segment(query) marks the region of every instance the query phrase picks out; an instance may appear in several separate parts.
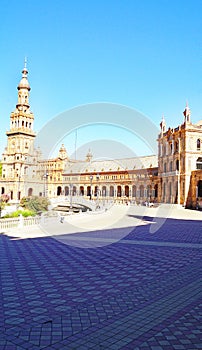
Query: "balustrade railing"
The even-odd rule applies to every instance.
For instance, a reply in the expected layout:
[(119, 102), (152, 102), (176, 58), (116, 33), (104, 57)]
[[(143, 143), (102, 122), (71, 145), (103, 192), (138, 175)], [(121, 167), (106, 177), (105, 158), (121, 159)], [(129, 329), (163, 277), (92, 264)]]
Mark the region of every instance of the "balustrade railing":
[(100, 209), (104, 207), (106, 208), (111, 207), (111, 206), (113, 202), (112, 200), (104, 199), (106, 198), (92, 199), (92, 200), (84, 198), (83, 196), (58, 196), (60, 197), (51, 199), (51, 202), (52, 206), (56, 205), (60, 203), (61, 205), (64, 204), (68, 205), (79, 204), (83, 205), (87, 207), (93, 211)]
[(40, 223), (41, 217), (38, 216), (34, 217), (29, 217), (25, 218), (21, 216), (17, 218), (10, 218), (0, 219), (0, 230), (7, 230), (13, 228), (28, 226), (37, 225)]

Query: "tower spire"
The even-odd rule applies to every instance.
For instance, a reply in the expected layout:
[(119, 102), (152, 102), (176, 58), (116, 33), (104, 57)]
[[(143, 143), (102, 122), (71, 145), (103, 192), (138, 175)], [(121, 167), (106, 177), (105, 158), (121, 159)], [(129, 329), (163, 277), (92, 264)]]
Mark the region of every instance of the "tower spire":
[(17, 130), (21, 132), (23, 128), (23, 130), (26, 134), (30, 136), (30, 135), (35, 137), (35, 133), (33, 131), (34, 116), (32, 112), (30, 111), (29, 98), (29, 93), (31, 89), (27, 78), (28, 71), (27, 68), (27, 61), (25, 57), (24, 66), (22, 72), (22, 77), (19, 83), (17, 88), (18, 90), (18, 97), (16, 106), (15, 111), (11, 113), (10, 122), (10, 132), (16, 131)]
[(187, 123), (187, 122), (190, 123), (190, 117), (191, 113), (190, 109), (188, 105), (188, 101), (186, 101), (186, 106), (184, 112), (183, 111), (184, 117), (184, 122)]
[(160, 124), (161, 132), (162, 135), (166, 130), (166, 124), (164, 115), (162, 115), (162, 120)]
[(22, 71), (22, 77), (19, 84), (17, 88), (19, 90), (23, 89), (27, 89), (29, 91), (31, 90), (27, 77), (28, 73), (27, 66), (27, 59), (25, 56), (24, 63), (24, 67)]

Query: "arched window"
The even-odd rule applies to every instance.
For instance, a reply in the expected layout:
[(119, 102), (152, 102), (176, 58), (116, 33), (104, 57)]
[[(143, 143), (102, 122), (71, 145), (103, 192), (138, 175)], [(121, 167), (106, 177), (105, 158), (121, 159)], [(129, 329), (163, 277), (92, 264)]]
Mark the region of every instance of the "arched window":
[(201, 148), (201, 140), (199, 139), (197, 139), (197, 150), (200, 150)]
[(147, 198), (150, 198), (152, 193), (151, 185), (147, 185)]
[(128, 197), (129, 197), (129, 186), (127, 184), (125, 187), (125, 196)]
[(166, 183), (164, 183), (163, 186), (163, 195), (165, 198), (166, 192)]
[(172, 183), (170, 181), (169, 186), (169, 196), (173, 195), (172, 194)]
[(155, 191), (155, 198), (159, 197), (158, 196), (158, 185), (157, 183), (154, 187)]
[(62, 190), (61, 186), (58, 186), (57, 189), (57, 196), (61, 195)]
[(142, 184), (139, 189), (140, 191), (140, 197), (143, 198), (144, 196), (144, 187)]
[(106, 192), (107, 194), (106, 187), (107, 186), (103, 186), (102, 189), (102, 196), (105, 197), (106, 197)]
[(69, 187), (67, 186), (65, 186), (65, 196), (68, 196), (69, 194)]
[(117, 186), (117, 197), (121, 197), (122, 195), (122, 191), (121, 186)]
[(136, 197), (136, 186), (134, 184), (132, 187), (132, 197)]
[(80, 195), (83, 196), (84, 194), (84, 187), (82, 186), (80, 186)]
[(110, 186), (110, 197), (114, 197), (114, 187), (112, 186)]
[(72, 195), (75, 196), (77, 195), (77, 187), (75, 186), (73, 186), (72, 191)]
[(33, 194), (33, 190), (34, 189), (30, 188), (28, 190), (28, 196), (32, 196)]

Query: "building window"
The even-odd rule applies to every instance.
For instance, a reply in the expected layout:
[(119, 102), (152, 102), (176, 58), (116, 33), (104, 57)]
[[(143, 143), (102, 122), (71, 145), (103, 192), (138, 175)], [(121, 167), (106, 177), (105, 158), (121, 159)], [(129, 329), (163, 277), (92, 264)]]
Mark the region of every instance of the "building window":
[(114, 197), (114, 187), (112, 186), (110, 186), (110, 197)]
[(198, 197), (202, 197), (202, 180), (199, 180), (198, 183)]
[(167, 166), (166, 168), (166, 163), (164, 163), (164, 173), (166, 173), (167, 169), (166, 171)]
[(134, 184), (132, 187), (132, 197), (136, 197), (136, 186)]
[(202, 157), (199, 157), (196, 162), (196, 169), (199, 170), (199, 169), (202, 170)]
[(165, 198), (166, 192), (166, 184), (164, 182), (163, 187), (163, 195)]
[(199, 138), (197, 141), (197, 150), (200, 150), (201, 148), (201, 140)]
[(143, 198), (144, 196), (144, 187), (142, 184), (139, 189), (140, 191), (140, 197)]
[(169, 186), (169, 194), (171, 197), (172, 193), (172, 183), (170, 181)]
[(176, 163), (176, 170), (179, 171), (179, 160), (177, 158)]
[(172, 171), (173, 165), (172, 160), (170, 163), (170, 171)]

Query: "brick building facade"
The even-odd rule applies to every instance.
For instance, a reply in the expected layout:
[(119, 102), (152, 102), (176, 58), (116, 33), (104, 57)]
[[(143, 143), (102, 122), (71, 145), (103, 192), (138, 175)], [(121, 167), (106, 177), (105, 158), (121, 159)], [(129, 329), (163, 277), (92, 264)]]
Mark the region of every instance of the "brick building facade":
[(93, 161), (90, 151), (84, 161), (76, 161), (69, 159), (64, 144), (60, 148), (58, 156), (53, 159), (43, 159), (40, 150), (35, 148), (34, 143), (36, 135), (33, 129), (34, 116), (30, 109), (29, 100), (30, 87), (27, 77), (28, 73), (25, 62), (20, 82), (18, 86), (18, 97), (16, 107), (10, 116), (10, 130), (6, 132), (7, 138), (7, 146), (2, 155), (2, 175), (0, 179), (0, 188), (1, 194), (8, 194), (11, 200), (17, 201), (26, 196), (35, 195), (53, 197), (64, 195), (80, 195), (90, 198), (108, 198), (125, 201), (129, 200), (139, 203), (151, 201), (182, 204), (195, 208), (202, 199), (202, 120), (197, 123), (191, 123), (190, 110), (187, 104), (184, 113), (184, 119), (182, 124), (174, 128), (166, 128), (166, 123), (164, 117), (160, 125), (160, 132), (158, 136), (158, 155), (113, 160)]

